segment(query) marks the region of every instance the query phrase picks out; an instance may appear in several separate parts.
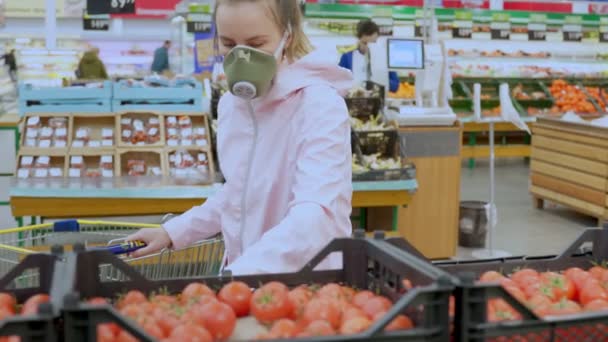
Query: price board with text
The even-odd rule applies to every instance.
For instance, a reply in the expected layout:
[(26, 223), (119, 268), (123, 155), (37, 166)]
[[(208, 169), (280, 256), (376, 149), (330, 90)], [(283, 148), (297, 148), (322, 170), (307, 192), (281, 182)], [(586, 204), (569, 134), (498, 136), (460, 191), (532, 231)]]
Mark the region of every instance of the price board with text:
[(91, 15), (110, 14), (134, 14), (136, 11), (135, 0), (87, 0), (87, 13)]

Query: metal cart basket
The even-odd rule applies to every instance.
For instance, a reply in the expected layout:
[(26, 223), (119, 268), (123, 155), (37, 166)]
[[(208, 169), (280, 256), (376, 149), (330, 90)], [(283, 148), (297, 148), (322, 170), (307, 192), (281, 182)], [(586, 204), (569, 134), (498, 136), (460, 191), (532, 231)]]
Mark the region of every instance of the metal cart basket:
[[(126, 237), (141, 228), (152, 229), (160, 229), (160, 225), (118, 222), (75, 220), (68, 220), (51, 223), (27, 226), (18, 228), (0, 230), (0, 278), (5, 275), (27, 255), (37, 253), (50, 253), (52, 245), (63, 245), (65, 250), (71, 250), (71, 245), (75, 243), (84, 243), (87, 248), (101, 248), (124, 241)], [(217, 275), (220, 271), (224, 249), (222, 237), (215, 237), (197, 243), (184, 249), (178, 250), (166, 249), (158, 253), (138, 258), (132, 258), (128, 255), (121, 256), (124, 260), (147, 278), (156, 280), (163, 279), (186, 278), (199, 277), (209, 275)], [(102, 265), (99, 270), (100, 280), (107, 281), (126, 280), (120, 271), (108, 265)], [(38, 284), (38, 275), (32, 271), (19, 278), (15, 283), (15, 288), (31, 287)]]

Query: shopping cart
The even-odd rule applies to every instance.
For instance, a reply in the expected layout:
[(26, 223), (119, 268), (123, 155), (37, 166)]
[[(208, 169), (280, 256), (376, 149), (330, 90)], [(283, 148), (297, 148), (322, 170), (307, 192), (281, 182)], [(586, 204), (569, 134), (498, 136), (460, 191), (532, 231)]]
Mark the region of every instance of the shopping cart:
[[(152, 280), (201, 277), (207, 275), (214, 275), (220, 272), (224, 249), (222, 237), (215, 237), (197, 243), (184, 249), (178, 250), (166, 249), (158, 253), (138, 258), (131, 258), (127, 252), (142, 246), (137, 244), (126, 244), (134, 248), (127, 249), (117, 248), (125, 245), (125, 238), (141, 228), (152, 229), (159, 229), (161, 225), (118, 222), (75, 220), (65, 220), (56, 222), (2, 230), (0, 232), (0, 277), (2, 277), (28, 255), (36, 253), (50, 253), (52, 245), (62, 245), (65, 250), (71, 250), (73, 244), (78, 243), (84, 244), (86, 248), (105, 249), (120, 255), (122, 259), (133, 267), (147, 278)], [(39, 282), (38, 275), (34, 270), (24, 274), (15, 281), (14, 287), (19, 288), (37, 286)], [(108, 265), (103, 265), (99, 271), (100, 280), (126, 280), (120, 271)]]

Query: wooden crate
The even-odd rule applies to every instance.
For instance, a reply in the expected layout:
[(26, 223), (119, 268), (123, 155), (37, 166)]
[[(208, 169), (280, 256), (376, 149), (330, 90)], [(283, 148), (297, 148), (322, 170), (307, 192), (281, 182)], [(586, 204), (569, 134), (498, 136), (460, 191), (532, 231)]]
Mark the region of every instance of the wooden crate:
[(162, 149), (152, 148), (148, 149), (119, 149), (116, 155), (116, 159), (114, 163), (115, 167), (115, 176), (128, 176), (128, 160), (143, 160), (146, 164), (146, 172), (148, 176), (150, 167), (158, 167), (161, 169), (162, 175), (165, 175), (167, 168)]
[[(165, 149), (164, 157), (165, 161), (166, 169), (165, 175), (170, 177), (177, 185), (205, 185), (214, 183), (215, 177), (215, 170), (212, 153), (207, 149), (192, 147), (190, 148), (169, 148)], [(197, 158), (199, 153), (205, 153), (208, 163), (208, 172), (206, 176), (201, 175), (201, 177), (189, 177), (191, 176), (181, 177), (172, 173), (171, 164), (171, 155), (175, 154), (178, 151), (185, 151), (194, 157), (195, 161)]]
[[(116, 130), (116, 119), (114, 114), (90, 114), (86, 115), (76, 115), (72, 116), (70, 143), (70, 153), (80, 154), (84, 153), (107, 152), (113, 153), (117, 145), (118, 134)], [(76, 137), (77, 133), (80, 128), (89, 128), (90, 132), (90, 142), (95, 141), (100, 145), (94, 147), (90, 145), (79, 146), (75, 146)], [(112, 141), (112, 146), (102, 146), (102, 129), (111, 129), (114, 133)]]
[[(88, 150), (84, 149), (81, 153), (76, 153), (71, 151), (66, 161), (67, 167), (66, 177), (70, 178), (74, 177), (81, 178), (87, 178), (86, 173), (83, 173), (79, 176), (74, 176), (70, 174), (70, 170), (72, 167), (71, 161), (73, 156), (81, 156), (86, 167), (85, 168), (84, 172), (86, 172), (86, 169), (100, 169), (100, 173), (101, 171), (100, 164), (102, 156), (112, 156), (112, 177), (116, 176), (116, 169), (117, 157), (114, 151), (105, 151), (105, 152), (94, 150)], [(110, 178), (109, 176), (105, 176), (101, 176), (105, 178)]]
[[(24, 154), (36, 154), (59, 155), (66, 155), (71, 143), (70, 139), (71, 135), (71, 125), (70, 114), (62, 113), (38, 113), (26, 115), (23, 121), (23, 127), (20, 139), (20, 152)], [(67, 119), (67, 125), (66, 129), (67, 141), (65, 147), (38, 147), (26, 146), (27, 134), (28, 134), (27, 123), (31, 117), (40, 117), (40, 127), (47, 126), (52, 118), (63, 118)]]
[[(165, 147), (165, 139), (164, 118), (159, 113), (150, 111), (131, 111), (129, 112), (124, 112), (116, 115), (115, 128), (116, 126), (115, 133), (117, 141), (117, 146), (120, 148), (141, 148), (145, 149), (153, 147)], [(124, 118), (139, 119), (144, 121), (144, 124), (147, 123), (150, 118), (158, 118), (160, 127), (159, 129), (160, 139), (158, 142), (149, 144), (147, 143), (140, 145), (135, 145), (129, 142), (123, 142), (122, 137), (121, 120)]]
[[(163, 115), (163, 121), (165, 133), (165, 139), (167, 147), (171, 148), (175, 148), (182, 147), (190, 149), (200, 149), (209, 152), (211, 151), (211, 136), (210, 132), (209, 115), (202, 113), (169, 113), (165, 112)], [(207, 143), (207, 146), (201, 146), (195, 144), (197, 143), (193, 141), (193, 145), (189, 146), (181, 146), (181, 144), (177, 146), (171, 146), (170, 144), (169, 137), (167, 133), (168, 129), (166, 122), (167, 118), (172, 116), (178, 117), (183, 116), (189, 116), (192, 122), (193, 129), (200, 128), (204, 128), (206, 133), (205, 135)]]
[(542, 209), (545, 199), (573, 209), (577, 211), (597, 218), (600, 225), (608, 220), (608, 128), (597, 127), (586, 123), (577, 123), (565, 122), (557, 119), (539, 118), (533, 128), (530, 182), (530, 190), (535, 200), (535, 205)]
[[(47, 156), (50, 158), (49, 163), (49, 170), (53, 168), (57, 168), (61, 169), (62, 173), (61, 178), (65, 177), (67, 169), (67, 160), (65, 155), (49, 155), (44, 153), (40, 154), (31, 153), (33, 154), (25, 153), (20, 153), (17, 159), (16, 174), (18, 178), (22, 178), (19, 172), (23, 158), (32, 157), (34, 160), (34, 166), (37, 159), (42, 156)], [(34, 173), (27, 178), (38, 179), (54, 178), (50, 174), (45, 177), (36, 177)]]

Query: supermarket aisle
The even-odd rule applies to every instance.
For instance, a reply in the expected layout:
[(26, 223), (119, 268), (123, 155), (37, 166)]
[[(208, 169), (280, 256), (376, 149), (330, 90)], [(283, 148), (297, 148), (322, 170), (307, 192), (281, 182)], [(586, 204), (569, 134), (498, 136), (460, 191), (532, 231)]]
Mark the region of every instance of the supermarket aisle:
[[(531, 197), (528, 192), (528, 167), (521, 159), (497, 161), (496, 176), (497, 176), (496, 199), (498, 214), (498, 224), (496, 230), (496, 248), (504, 250), (517, 255), (544, 255), (558, 253), (577, 237), (584, 228), (597, 225), (597, 221), (589, 217), (575, 213), (550, 203), (546, 204), (545, 210), (537, 210), (533, 208)], [(489, 200), (489, 167), (487, 162), (478, 161), (475, 170), (469, 170), (463, 163), (461, 196), (462, 200)], [(459, 248), (459, 258), (471, 258), (470, 250), (465, 248)]]

